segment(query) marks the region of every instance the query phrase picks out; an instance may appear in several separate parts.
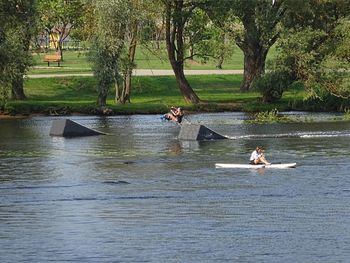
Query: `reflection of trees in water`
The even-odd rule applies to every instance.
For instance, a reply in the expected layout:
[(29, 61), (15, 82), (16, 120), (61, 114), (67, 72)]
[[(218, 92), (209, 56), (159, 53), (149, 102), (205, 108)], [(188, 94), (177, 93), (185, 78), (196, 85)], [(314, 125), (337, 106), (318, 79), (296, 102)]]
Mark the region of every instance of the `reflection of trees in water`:
[(170, 142), (169, 142), (167, 147), (169, 152), (176, 155), (180, 155), (181, 154), (185, 151), (196, 151), (200, 150), (200, 142), (196, 141), (195, 141), (175, 140)]
[(168, 152), (175, 155), (179, 155), (183, 153), (183, 150), (180, 142), (178, 141), (173, 141), (168, 144)]

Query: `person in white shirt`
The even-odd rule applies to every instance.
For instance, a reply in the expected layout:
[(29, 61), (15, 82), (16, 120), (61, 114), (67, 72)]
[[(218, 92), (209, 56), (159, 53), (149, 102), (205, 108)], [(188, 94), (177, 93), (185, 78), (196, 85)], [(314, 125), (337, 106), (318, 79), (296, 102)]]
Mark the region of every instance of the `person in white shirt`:
[(271, 163), (266, 160), (264, 155), (262, 147), (258, 146), (257, 146), (255, 150), (252, 153), (250, 157), (250, 164), (256, 165), (259, 164), (263, 164), (270, 165)]

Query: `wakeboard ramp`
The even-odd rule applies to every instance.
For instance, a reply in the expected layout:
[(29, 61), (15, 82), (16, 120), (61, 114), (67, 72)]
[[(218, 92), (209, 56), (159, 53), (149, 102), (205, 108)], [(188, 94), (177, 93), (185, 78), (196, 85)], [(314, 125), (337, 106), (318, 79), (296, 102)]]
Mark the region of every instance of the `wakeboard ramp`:
[(59, 120), (54, 120), (51, 127), (50, 132), (50, 136), (74, 137), (89, 136), (100, 135), (104, 135), (106, 134), (86, 127), (80, 124), (69, 119), (61, 119)]
[(203, 125), (186, 124), (182, 124), (180, 132), (178, 138), (182, 140), (195, 140), (199, 141), (206, 140), (211, 140), (226, 139), (228, 138), (215, 132)]

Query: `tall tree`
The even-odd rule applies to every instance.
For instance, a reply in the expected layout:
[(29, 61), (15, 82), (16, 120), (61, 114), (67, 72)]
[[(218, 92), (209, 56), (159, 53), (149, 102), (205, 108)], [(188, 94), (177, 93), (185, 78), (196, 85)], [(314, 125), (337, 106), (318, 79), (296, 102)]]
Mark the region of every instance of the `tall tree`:
[(178, 86), (185, 101), (191, 103), (197, 104), (201, 101), (190, 85), (184, 74), (185, 48), (184, 34), (186, 23), (193, 13), (193, 11), (204, 1), (196, 0), (198, 1), (192, 0), (193, 1), (185, 0), (164, 0), (165, 5), (166, 23), (166, 43), (169, 60), (175, 75)]
[(97, 100), (97, 104), (103, 108), (106, 104), (107, 96), (111, 86), (114, 83), (118, 91), (118, 84), (121, 78), (120, 69), (121, 58), (124, 47), (124, 43), (126, 32), (126, 24), (128, 20), (128, 9), (124, 1), (118, 0), (109, 1), (105, 0), (106, 1), (96, 1), (95, 3), (96, 25), (94, 34), (92, 38), (92, 47), (89, 56), (92, 66), (94, 74), (97, 80), (97, 89), (98, 95)]
[(106, 104), (106, 97), (110, 86), (114, 84), (116, 92), (116, 102), (123, 103), (130, 102), (131, 86), (131, 80), (132, 72), (135, 67), (134, 61), (137, 44), (139, 37), (139, 31), (145, 19), (148, 2), (143, 0), (130, 0), (124, 1), (120, 0), (106, 1), (95, 2), (96, 6), (97, 24), (93, 44), (92, 61), (95, 75), (100, 82), (98, 89), (99, 93), (98, 98), (98, 104), (102, 106)]
[(23, 1), (17, 0), (13, 0), (9, 1), (1, 1), (0, 4), (1, 21), (0, 38), (0, 61), (0, 82), (2, 82), (2, 86), (11, 86), (12, 99), (26, 99), (23, 86), (23, 77), (31, 64), (32, 64), (32, 58), (30, 52), (30, 45), (31, 39), (35, 31), (36, 27), (35, 19), (36, 15), (36, 1), (34, 0)]
[(231, 22), (231, 33), (234, 37), (237, 45), (243, 52), (244, 56), (244, 76), (240, 91), (249, 91), (252, 87), (253, 81), (264, 73), (267, 54), (272, 45), (277, 41), (280, 33), (280, 24), (287, 9), (291, 7), (293, 1), (283, 0), (225, 0), (213, 2), (206, 8), (213, 21), (221, 25), (229, 19)]
[(136, 67), (135, 60), (136, 49), (138, 44), (140, 40), (140, 32), (145, 23), (155, 18), (151, 18), (152, 12), (153, 10), (149, 8), (149, 1), (145, 0), (129, 0), (129, 6), (128, 4), (129, 12), (129, 18), (128, 22), (126, 26), (126, 38), (124, 42), (126, 49), (127, 54), (125, 54), (124, 58), (121, 64), (122, 74), (122, 84), (118, 83), (118, 88), (116, 94), (116, 100), (123, 104), (130, 101), (131, 91), (131, 84), (132, 70)]

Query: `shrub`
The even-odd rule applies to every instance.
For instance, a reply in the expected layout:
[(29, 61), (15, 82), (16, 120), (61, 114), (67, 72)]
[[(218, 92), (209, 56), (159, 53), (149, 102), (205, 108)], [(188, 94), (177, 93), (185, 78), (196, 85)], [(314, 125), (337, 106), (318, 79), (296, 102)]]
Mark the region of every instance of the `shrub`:
[(9, 88), (7, 86), (3, 85), (2, 86), (0, 82), (0, 111), (3, 111), (6, 107), (7, 102), (9, 98)]
[(268, 103), (272, 103), (277, 101), (281, 98), (283, 93), (288, 87), (292, 82), (290, 77), (287, 73), (279, 72), (271, 72), (265, 74), (261, 77), (254, 81), (253, 86), (253, 88), (257, 90), (262, 94), (262, 98), (263, 102)]

